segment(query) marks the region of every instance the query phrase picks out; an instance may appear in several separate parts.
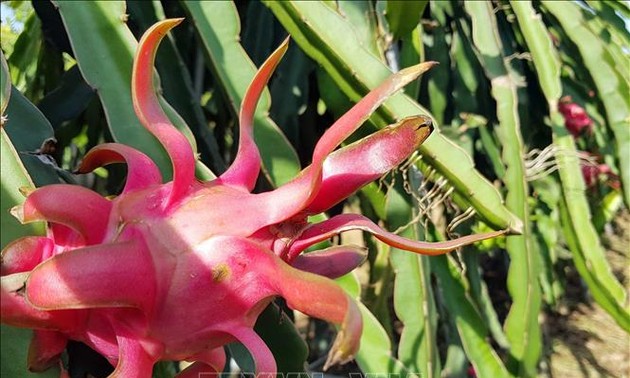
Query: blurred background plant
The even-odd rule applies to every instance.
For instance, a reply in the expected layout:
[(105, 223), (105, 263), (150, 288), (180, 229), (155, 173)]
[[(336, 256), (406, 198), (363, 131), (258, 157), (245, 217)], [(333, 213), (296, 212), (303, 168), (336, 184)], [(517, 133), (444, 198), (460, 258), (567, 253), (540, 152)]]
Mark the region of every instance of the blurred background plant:
[[(2, 1), (2, 61), (2, 246), (24, 234), (43, 232), (41, 225), (20, 226), (7, 210), (23, 200), (18, 188), (64, 182), (87, 186), (112, 196), (124, 185), (125, 168), (113, 165), (81, 177), (72, 173), (87, 149), (112, 139), (135, 147), (150, 155), (168, 177), (170, 166), (162, 149), (137, 121), (130, 102), (131, 64), (137, 38), (155, 21), (169, 17), (186, 17), (184, 24), (171, 33), (158, 54), (157, 65), (163, 96), (173, 122), (190, 136), (200, 157), (197, 173), (200, 177), (222, 172), (234, 156), (235, 122), (243, 93), (258, 66), (289, 33), (293, 41), (256, 114), (256, 138), (263, 154), (264, 170), (257, 187), (262, 191), (290, 180), (308, 161), (315, 141), (332, 121), (393, 71), (428, 59), (441, 63), (378, 110), (356, 138), (410, 114), (431, 115), (439, 129), (407, 164), (338, 206), (333, 212), (361, 212), (408, 237), (436, 240), (487, 229), (521, 228), (522, 235), (482, 243), (449, 256), (427, 257), (408, 254), (351, 233), (352, 242), (370, 247), (368, 263), (337, 282), (362, 301), (365, 328), (356, 364), (333, 368), (329, 373), (417, 374), (423, 377), (554, 376), (557, 327), (577, 311), (594, 302), (603, 327), (586, 326), (586, 338), (621, 340), (619, 362), (605, 367), (587, 357), (575, 374), (588, 375), (590, 367), (605, 375), (627, 376), (629, 330), (627, 210), (630, 203), (630, 42), (628, 1), (354, 1), (291, 2), (260, 1), (103, 1)], [(279, 302), (265, 311), (256, 328), (275, 353), (280, 372), (320, 372), (334, 332), (328, 324), (293, 313)], [(2, 376), (24, 376), (30, 333), (2, 326)], [(80, 344), (69, 344), (65, 358), (72, 377), (106, 376), (112, 368)], [(233, 343), (227, 350), (242, 372), (254, 370), (245, 349)], [(179, 365), (168, 362), (156, 366), (155, 377), (173, 377)], [(626, 239), (618, 239), (625, 226)], [(288, 319), (297, 324), (299, 336)]]

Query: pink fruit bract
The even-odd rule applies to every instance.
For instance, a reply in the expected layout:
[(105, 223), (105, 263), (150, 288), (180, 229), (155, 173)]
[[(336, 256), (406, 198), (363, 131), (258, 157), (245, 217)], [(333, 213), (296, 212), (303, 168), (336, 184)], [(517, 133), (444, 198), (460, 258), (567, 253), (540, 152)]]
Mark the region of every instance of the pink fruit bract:
[(171, 158), (174, 174), (173, 181), (164, 184), (157, 166), (144, 154), (120, 143), (103, 144), (88, 152), (78, 171), (85, 172), (110, 163), (127, 162), (128, 179), (122, 193), (111, 201), (86, 188), (68, 185), (51, 185), (34, 190), (13, 213), (21, 222), (47, 221), (47, 237), (25, 237), (10, 244), (2, 251), (2, 323), (35, 329), (28, 360), (30, 370), (43, 370), (56, 363), (68, 339), (82, 341), (107, 358), (116, 367), (112, 377), (150, 377), (154, 363), (160, 360), (186, 360), (196, 362), (180, 376), (196, 376), (201, 372), (221, 371), (225, 363), (224, 344), (237, 340), (251, 352), (258, 372), (276, 374), (276, 361), (267, 346), (252, 328), (261, 311), (277, 296), (285, 298), (289, 307), (340, 326), (326, 366), (350, 360), (359, 348), (362, 323), (360, 312), (353, 299), (330, 279), (349, 272), (363, 261), (365, 251), (353, 246), (340, 246), (302, 255), (305, 249), (340, 232), (357, 228), (372, 233), (383, 242), (413, 252), (432, 255), (445, 253), (465, 244), (499, 235), (504, 231), (471, 236), (442, 243), (417, 242), (392, 235), (361, 215), (341, 214), (318, 224), (308, 224), (306, 216), (324, 211), (401, 163), (432, 133), (431, 121), (423, 116), (409, 117), (351, 145), (335, 150), (388, 97), (431, 67), (434, 63), (425, 63), (399, 71), (373, 90), (327, 130), (314, 149), (312, 163), (292, 181), (272, 191), (251, 194), (260, 170), (260, 156), (253, 139), (253, 115), (260, 95), (287, 47), (287, 40), (265, 61), (245, 94), (241, 109), (239, 147), (234, 163), (223, 175), (209, 182), (198, 182), (194, 175), (195, 156), (187, 139), (171, 125), (159, 104), (152, 82), (154, 57), (160, 39), (182, 19), (172, 19), (157, 23), (141, 38), (134, 64), (132, 84), (133, 106), (143, 125), (159, 139)]

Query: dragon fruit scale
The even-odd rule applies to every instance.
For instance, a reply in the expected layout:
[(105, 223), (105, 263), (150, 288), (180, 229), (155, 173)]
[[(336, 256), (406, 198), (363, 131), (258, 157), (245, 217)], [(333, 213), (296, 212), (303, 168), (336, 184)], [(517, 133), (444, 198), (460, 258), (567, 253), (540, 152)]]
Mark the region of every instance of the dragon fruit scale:
[(240, 124), (239, 146), (235, 160), (227, 171), (209, 183), (194, 179), (195, 154), (186, 138), (172, 126), (159, 105), (152, 80), (155, 52), (160, 41), (182, 19), (169, 19), (152, 26), (140, 41), (133, 68), (132, 91), (134, 109), (143, 125), (159, 139), (171, 158), (174, 174), (172, 182), (164, 183), (156, 165), (141, 152), (120, 143), (103, 144), (88, 152), (78, 170), (83, 174), (105, 164), (126, 162), (129, 174), (122, 193), (110, 200), (88, 189), (70, 185), (50, 185), (31, 191), (23, 204), (11, 211), (22, 222), (46, 221), (48, 235), (20, 238), (2, 250), (1, 281), (1, 320), (3, 324), (34, 329), (28, 360), (29, 370), (43, 370), (57, 363), (68, 340), (80, 340), (104, 356), (116, 368), (110, 377), (150, 377), (154, 363), (161, 360), (186, 360), (194, 363), (179, 375), (188, 378), (200, 373), (221, 371), (226, 361), (223, 345), (239, 340), (253, 355), (257, 372), (276, 374), (276, 361), (265, 343), (252, 328), (261, 311), (277, 296), (285, 298), (289, 307), (340, 326), (325, 366), (349, 361), (358, 350), (363, 321), (355, 301), (330, 279), (348, 273), (364, 260), (364, 251), (354, 246), (338, 246), (315, 252), (301, 253), (311, 246), (346, 230), (360, 229), (395, 247), (427, 255), (441, 254), (470, 243), (505, 233), (499, 231), (438, 243), (417, 242), (389, 233), (362, 215), (342, 214), (316, 224), (308, 224), (307, 216), (323, 212), (404, 161), (432, 132), (431, 120), (423, 116), (410, 117), (345, 147), (336, 149), (387, 98), (431, 67), (431, 62), (411, 67), (392, 75), (347, 112), (326, 131), (314, 149), (311, 165), (290, 182), (266, 193), (252, 193), (262, 162), (253, 138), (253, 119), (257, 101), (289, 43), (285, 41), (260, 68), (244, 96), (239, 116)]

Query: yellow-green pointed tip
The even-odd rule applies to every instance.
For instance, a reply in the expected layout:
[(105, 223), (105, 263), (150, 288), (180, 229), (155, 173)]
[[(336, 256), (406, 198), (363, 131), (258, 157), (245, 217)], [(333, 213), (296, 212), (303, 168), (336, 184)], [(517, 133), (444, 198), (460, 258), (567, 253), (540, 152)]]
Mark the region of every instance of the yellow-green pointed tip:
[(21, 205), (17, 205), (10, 209), (10, 214), (16, 218), (20, 223), (24, 223), (24, 215), (23, 206)]
[(184, 18), (173, 18), (171, 19), (166, 19), (158, 22), (151, 27), (145, 34), (143, 38), (148, 35), (152, 35), (156, 33), (162, 36), (176, 26), (183, 22)]
[(438, 62), (432, 61), (426, 61), (428, 62), (423, 62), (419, 64), (408, 67), (401, 70), (395, 74), (397, 77), (401, 78), (403, 82), (408, 83), (414, 80), (433, 67), (438, 64)]
[(522, 235), (524, 231), (524, 227), (523, 222), (519, 219), (514, 219), (508, 227), (506, 235)]
[(287, 48), (290, 42), (291, 37), (289, 36), (287, 36), (282, 42), (280, 45), (281, 46), (287, 46)]
[(278, 61), (282, 58), (288, 49), (290, 38), (290, 36), (287, 36), (278, 47), (271, 55), (270, 58), (278, 53), (279, 55)]
[(18, 189), (21, 194), (25, 197), (27, 197), (37, 189), (27, 186), (23, 186)]
[(166, 27), (170, 28), (169, 29), (178, 25), (186, 19), (182, 17), (180, 18), (178, 18), (166, 19), (158, 23), (159, 24), (162, 26)]
[(329, 353), (326, 361), (323, 368), (324, 372), (332, 366), (339, 364), (344, 364), (352, 360), (354, 357), (353, 353), (349, 350), (352, 347), (348, 345), (344, 345), (344, 339), (343, 330), (341, 330), (337, 336)]

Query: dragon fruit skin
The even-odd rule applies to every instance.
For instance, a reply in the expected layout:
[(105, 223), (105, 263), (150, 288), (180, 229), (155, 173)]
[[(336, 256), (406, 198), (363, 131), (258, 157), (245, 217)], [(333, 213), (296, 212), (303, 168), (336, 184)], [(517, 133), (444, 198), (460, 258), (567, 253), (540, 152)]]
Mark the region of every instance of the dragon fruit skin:
[(157, 137), (172, 159), (174, 180), (164, 184), (158, 168), (146, 155), (128, 146), (114, 143), (100, 145), (87, 154), (78, 170), (85, 173), (105, 164), (124, 162), (128, 165), (128, 178), (122, 193), (111, 201), (86, 188), (69, 185), (49, 185), (30, 192), (23, 204), (12, 211), (21, 222), (48, 221), (47, 236), (22, 237), (2, 250), (1, 323), (35, 330), (29, 353), (29, 369), (43, 370), (57, 363), (68, 339), (82, 341), (106, 357), (116, 368), (111, 377), (150, 377), (154, 363), (161, 360), (186, 360), (195, 362), (179, 376), (195, 377), (202, 372), (221, 371), (225, 363), (224, 344), (238, 340), (252, 353), (258, 373), (276, 373), (274, 356), (252, 327), (261, 312), (277, 295), (285, 298), (289, 307), (341, 326), (325, 366), (349, 361), (358, 350), (362, 326), (361, 316), (356, 302), (330, 279), (349, 272), (364, 260), (364, 251), (354, 246), (339, 246), (303, 255), (306, 248), (346, 230), (361, 229), (394, 246), (418, 253), (438, 255), (470, 243), (506, 233), (499, 231), (438, 243), (415, 242), (389, 233), (362, 215), (341, 214), (318, 224), (308, 224), (306, 217), (326, 210), (404, 161), (432, 132), (431, 120), (422, 116), (409, 117), (355, 143), (333, 151), (388, 97), (434, 65), (426, 62), (397, 72), (366, 96), (327, 130), (315, 147), (311, 164), (292, 181), (272, 191), (251, 194), (260, 170), (260, 156), (253, 139), (253, 118), (257, 101), (288, 45), (286, 40), (259, 69), (243, 100), (240, 116), (239, 150), (231, 167), (214, 181), (200, 182), (194, 178), (195, 155), (187, 139), (171, 125), (160, 106), (152, 82), (154, 56), (160, 39), (182, 19), (159, 21), (141, 38), (133, 68), (132, 93), (136, 112), (143, 125)]
[(583, 107), (573, 102), (569, 96), (566, 96), (561, 99), (558, 105), (558, 109), (565, 118), (565, 126), (569, 132), (573, 135), (574, 138), (578, 138), (585, 130), (589, 133), (592, 133), (593, 126), (593, 122)]

